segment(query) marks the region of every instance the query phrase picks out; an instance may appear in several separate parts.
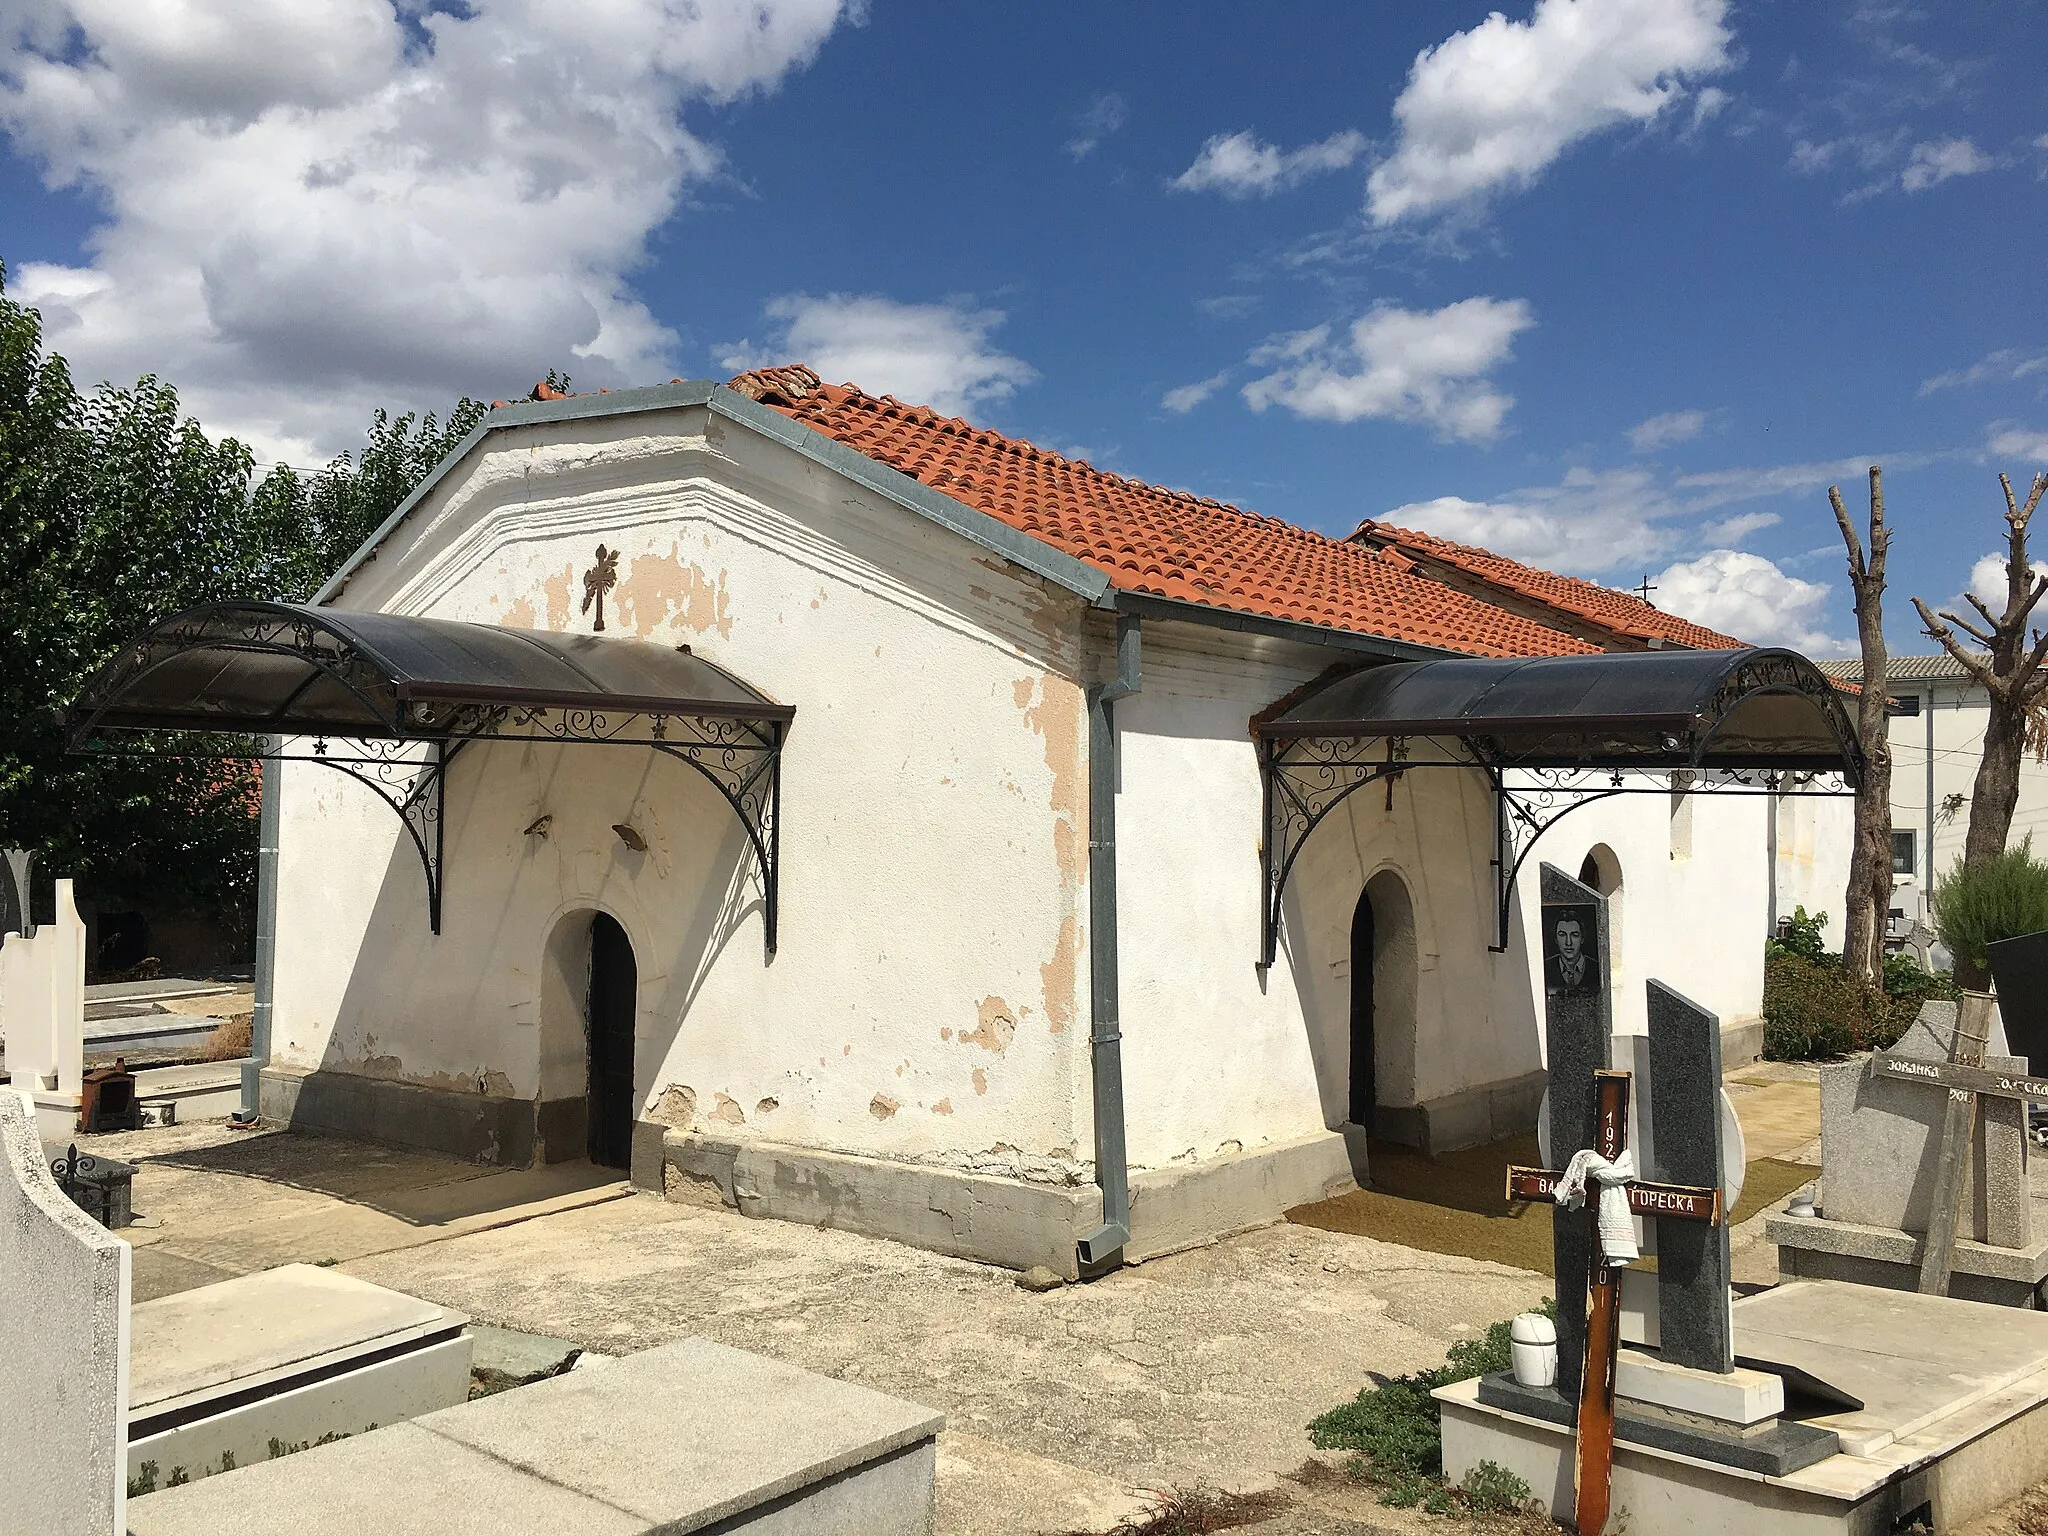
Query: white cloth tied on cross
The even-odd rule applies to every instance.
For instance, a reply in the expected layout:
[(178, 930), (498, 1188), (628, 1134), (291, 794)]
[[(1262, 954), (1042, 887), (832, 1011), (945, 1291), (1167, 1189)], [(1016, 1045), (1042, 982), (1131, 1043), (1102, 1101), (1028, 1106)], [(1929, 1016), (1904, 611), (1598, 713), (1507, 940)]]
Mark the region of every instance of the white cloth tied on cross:
[(1597, 1187), (1596, 1226), (1602, 1259), (1611, 1266), (1632, 1263), (1640, 1254), (1625, 1187), (1638, 1176), (1633, 1151), (1627, 1149), (1611, 1162), (1590, 1148), (1574, 1153), (1553, 1191), (1556, 1199), (1570, 1209), (1577, 1209), (1583, 1202), (1589, 1182)]

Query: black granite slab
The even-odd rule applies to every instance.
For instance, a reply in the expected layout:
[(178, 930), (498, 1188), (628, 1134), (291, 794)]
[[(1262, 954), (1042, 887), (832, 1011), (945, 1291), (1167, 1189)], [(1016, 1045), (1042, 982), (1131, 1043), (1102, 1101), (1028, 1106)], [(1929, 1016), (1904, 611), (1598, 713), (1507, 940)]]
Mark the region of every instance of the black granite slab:
[[(1608, 912), (1604, 897), (1546, 862), (1539, 871), (1542, 917), (1537, 941), (1547, 957), (1554, 951), (1556, 923), (1567, 918), (1592, 927), (1585, 948), (1593, 973), (1589, 983), (1561, 986), (1547, 960), (1544, 969), (1551, 1167), (1561, 1170), (1576, 1152), (1594, 1146), (1597, 1121), (1596, 1071), (1609, 1066), (1612, 1027)], [(1583, 1369), (1588, 1289), (1594, 1245), (1592, 1204), (1575, 1211), (1555, 1207), (1553, 1221), (1560, 1386), (1575, 1400)]]
[[(1721, 1137), (1721, 1037), (1718, 1017), (1659, 981), (1648, 981), (1649, 1085), (1655, 1165), (1644, 1174), (1653, 1181), (1716, 1189), (1724, 1183)], [(1659, 1353), (1666, 1362), (1725, 1374), (1733, 1367), (1728, 1226), (1657, 1217)]]
[(2048, 1073), (2048, 931), (2024, 935), (1988, 944), (1987, 949), (2010, 1053), (2027, 1059), (2029, 1074)]
[[(1618, 1404), (1615, 1420), (1615, 1439), (1753, 1473), (1782, 1477), (1840, 1452), (1840, 1441), (1833, 1432), (1782, 1417), (1762, 1432), (1722, 1434), (1709, 1429), (1637, 1417)], [(1480, 1378), (1477, 1394), (1481, 1404), (1567, 1427), (1576, 1423), (1575, 1403), (1554, 1388), (1528, 1388), (1517, 1383), (1510, 1372)]]

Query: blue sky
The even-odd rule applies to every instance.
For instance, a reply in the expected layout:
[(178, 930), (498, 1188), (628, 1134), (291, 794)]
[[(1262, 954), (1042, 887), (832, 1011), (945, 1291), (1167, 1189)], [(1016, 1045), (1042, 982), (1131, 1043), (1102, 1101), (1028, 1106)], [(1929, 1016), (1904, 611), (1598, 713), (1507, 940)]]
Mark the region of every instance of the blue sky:
[(314, 459), (353, 443), (370, 408), (521, 394), (552, 365), (587, 387), (722, 375), (750, 362), (797, 360), (1144, 478), (1196, 489), (1335, 533), (1384, 515), (1623, 587), (1649, 576), (1662, 604), (1745, 636), (1832, 651), (1853, 634), (1825, 486), (1864, 506), (1863, 465), (1882, 461), (1896, 530), (1889, 626), (1895, 648), (1925, 651), (1907, 596), (1952, 601), (1997, 542), (2001, 468), (2021, 483), (2048, 461), (2048, 96), (2048, 7), (2030, 0), (1911, 6), (1836, 0), (1543, 0), (1538, 4), (1055, 6), (684, 0), (485, 0), (428, 9), (406, 0), (196, 0), (146, 7), (106, 0), (0, 0), (0, 247), (13, 293), (43, 308), (51, 340), (90, 378), (160, 372), (213, 429), (245, 434), (266, 458)]

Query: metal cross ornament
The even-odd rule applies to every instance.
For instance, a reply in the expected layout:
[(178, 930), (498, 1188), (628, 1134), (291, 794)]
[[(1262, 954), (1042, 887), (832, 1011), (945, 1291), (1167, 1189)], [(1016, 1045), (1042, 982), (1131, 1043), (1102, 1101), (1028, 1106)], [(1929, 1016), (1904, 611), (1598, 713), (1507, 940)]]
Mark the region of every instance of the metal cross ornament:
[(1658, 1183), (1636, 1179), (1627, 1140), (1630, 1073), (1604, 1069), (1594, 1072), (1598, 1122), (1594, 1148), (1577, 1153), (1564, 1171), (1510, 1166), (1507, 1172), (1508, 1199), (1574, 1205), (1587, 1196), (1599, 1206), (1595, 1222), (1598, 1242), (1590, 1277), (1584, 1368), (1580, 1378), (1575, 1469), (1575, 1523), (1580, 1536), (1601, 1536), (1609, 1511), (1614, 1431), (1615, 1372), (1619, 1337), (1619, 1273), (1638, 1256), (1630, 1218), (1636, 1216), (1693, 1221), (1719, 1226), (1724, 1220), (1722, 1190)]
[(583, 575), (583, 599), (580, 612), (590, 614), (594, 603), (596, 611), (593, 632), (603, 632), (606, 627), (604, 612), (604, 595), (616, 585), (619, 551), (608, 549), (602, 542), (595, 550), (596, 564)]

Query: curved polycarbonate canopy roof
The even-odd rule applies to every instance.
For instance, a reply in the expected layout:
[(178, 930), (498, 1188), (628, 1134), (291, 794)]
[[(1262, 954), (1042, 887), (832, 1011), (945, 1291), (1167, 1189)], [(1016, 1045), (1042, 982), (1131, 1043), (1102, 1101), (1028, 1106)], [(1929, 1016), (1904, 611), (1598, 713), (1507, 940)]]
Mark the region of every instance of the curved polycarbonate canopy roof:
[(795, 714), (721, 668), (688, 652), (632, 638), (538, 632), (483, 624), (247, 600), (191, 609), (161, 621), (122, 649), (83, 692), (69, 713), (74, 739), (103, 730), (168, 729), (258, 734), (425, 739), (518, 733), (518, 725), (545, 711), (553, 716), (556, 739), (613, 739), (626, 719), (661, 721), (674, 716), (784, 722)]
[(1503, 766), (1770, 769), (1861, 774), (1854, 732), (1834, 685), (1807, 658), (1782, 649), (1672, 650), (1525, 659), (1459, 658), (1383, 665), (1348, 674), (1314, 690), (1256, 728), (1268, 740), (1359, 737), (1460, 738), (1482, 762)]

